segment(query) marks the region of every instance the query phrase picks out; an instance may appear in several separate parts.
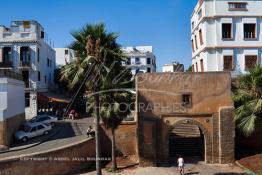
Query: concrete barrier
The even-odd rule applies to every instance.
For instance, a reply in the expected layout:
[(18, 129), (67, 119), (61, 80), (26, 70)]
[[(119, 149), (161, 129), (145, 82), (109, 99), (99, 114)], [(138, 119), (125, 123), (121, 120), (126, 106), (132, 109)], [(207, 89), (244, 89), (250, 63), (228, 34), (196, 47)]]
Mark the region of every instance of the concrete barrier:
[(95, 161), (93, 160), (95, 157), (95, 139), (91, 138), (92, 139), (85, 139), (78, 142), (63, 146), (63, 147), (56, 148), (43, 152), (37, 152), (20, 156), (8, 157), (0, 160), (0, 175), (50, 175), (71, 174), (82, 170), (87, 169), (94, 165)]

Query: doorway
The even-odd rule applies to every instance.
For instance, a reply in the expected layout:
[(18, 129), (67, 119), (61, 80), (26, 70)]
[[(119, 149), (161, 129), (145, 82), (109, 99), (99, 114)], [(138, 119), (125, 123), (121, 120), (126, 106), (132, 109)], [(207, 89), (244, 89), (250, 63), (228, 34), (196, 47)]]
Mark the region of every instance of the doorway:
[(169, 137), (169, 156), (171, 159), (176, 158), (180, 155), (183, 157), (187, 157), (191, 159), (191, 158), (198, 161), (204, 161), (205, 159), (205, 140), (204, 135), (200, 128), (197, 125), (189, 123), (182, 123), (175, 125), (172, 130)]

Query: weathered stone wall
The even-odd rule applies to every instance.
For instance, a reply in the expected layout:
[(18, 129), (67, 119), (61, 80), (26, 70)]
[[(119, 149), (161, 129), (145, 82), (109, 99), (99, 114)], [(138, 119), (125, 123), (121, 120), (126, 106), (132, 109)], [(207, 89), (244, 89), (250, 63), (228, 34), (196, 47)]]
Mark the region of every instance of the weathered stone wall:
[[(139, 117), (144, 117), (148, 116), (153, 117), (159, 117), (164, 114), (176, 113), (191, 114), (209, 114), (218, 113), (220, 106), (233, 106), (233, 102), (231, 98), (231, 79), (229, 73), (221, 72), (211, 72), (209, 73), (161, 73), (139, 74), (136, 79), (137, 87), (137, 96), (139, 113)], [(191, 94), (192, 98), (192, 106), (182, 106), (182, 94)]]
[[(33, 174), (42, 175), (53, 175), (68, 174), (72, 174), (81, 170), (87, 169), (94, 166), (94, 161), (86, 161), (88, 157), (95, 158), (95, 139), (88, 139), (90, 140), (85, 140), (78, 143), (74, 143), (71, 145), (66, 146), (62, 148), (59, 148), (45, 152), (34, 154), (24, 156), (20, 158), (18, 157), (0, 161), (0, 174), (7, 175), (29, 175)], [(31, 160), (31, 158), (35, 158), (35, 160)], [(85, 158), (85, 160), (81, 160), (81, 158)]]
[[(136, 134), (137, 126), (136, 122), (122, 122), (119, 126), (115, 132), (116, 140), (116, 146), (118, 154), (122, 156), (133, 156), (137, 155), (137, 136)], [(111, 130), (108, 130), (103, 127), (104, 130), (106, 135), (105, 135), (108, 139), (106, 140), (110, 141), (110, 145), (111, 143), (111, 136), (112, 138)]]
[[(178, 123), (185, 121), (193, 123), (199, 127), (204, 132), (205, 142), (205, 159), (206, 163), (227, 163), (232, 162), (232, 157), (234, 157), (234, 152), (232, 146), (227, 145), (234, 142), (234, 135), (229, 132), (234, 131), (232, 112), (220, 112), (221, 107), (232, 107), (233, 103), (231, 96), (231, 81), (230, 74), (225, 72), (211, 72), (209, 73), (162, 73), (140, 74), (136, 77), (137, 95), (137, 110), (138, 132), (138, 149), (139, 161), (141, 166), (154, 166), (168, 161), (168, 143), (170, 132), (174, 126)], [(183, 104), (183, 94), (190, 94), (190, 105)], [(222, 126), (228, 126), (230, 131), (227, 132)], [(220, 149), (225, 147), (227, 148), (223, 153)]]
[(14, 137), (15, 132), (18, 131), (20, 125), (25, 119), (25, 114), (23, 113), (24, 114), (17, 115), (13, 117), (9, 118), (2, 122), (0, 122), (0, 145), (10, 146), (12, 144)]
[(235, 108), (229, 107), (224, 107), (220, 109), (219, 122), (219, 145), (220, 143), (219, 150), (219, 159), (220, 157), (219, 163), (224, 163), (233, 162), (234, 160), (234, 150), (235, 146), (234, 139), (231, 139), (235, 137), (235, 125), (232, 117), (228, 117), (234, 115), (232, 114), (234, 109)]

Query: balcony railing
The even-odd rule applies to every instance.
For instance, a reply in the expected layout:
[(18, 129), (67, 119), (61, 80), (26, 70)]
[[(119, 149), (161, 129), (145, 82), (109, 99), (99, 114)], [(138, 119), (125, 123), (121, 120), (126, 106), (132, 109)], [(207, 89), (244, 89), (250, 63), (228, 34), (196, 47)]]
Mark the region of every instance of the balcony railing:
[(19, 63), (19, 67), (30, 67), (31, 66), (31, 62), (29, 61), (20, 61)]
[(5, 62), (0, 62), (0, 68), (12, 68), (13, 66), (13, 62), (11, 61), (3, 61)]
[(8, 70), (1, 70), (0, 68), (0, 78), (6, 78), (4, 77), (12, 78), (20, 80), (24, 80), (22, 78), (22, 75), (12, 71)]

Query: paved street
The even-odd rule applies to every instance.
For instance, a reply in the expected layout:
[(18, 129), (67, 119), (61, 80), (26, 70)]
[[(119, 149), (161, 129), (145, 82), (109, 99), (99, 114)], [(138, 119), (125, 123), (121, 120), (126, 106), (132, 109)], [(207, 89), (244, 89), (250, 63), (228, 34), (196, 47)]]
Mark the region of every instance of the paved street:
[[(32, 153), (42, 152), (43, 151), (47, 151), (51, 149), (62, 147), (75, 142), (80, 141), (87, 138), (86, 137), (85, 132), (87, 127), (92, 124), (93, 121), (91, 117), (86, 119), (76, 120), (72, 121), (66, 120), (68, 121), (62, 121), (57, 124), (57, 125), (48, 136), (41, 136), (28, 141), (29, 142), (23, 143), (19, 143), (15, 146), (17, 147), (10, 148), (11, 152), (1, 153), (0, 154), (0, 160), (7, 159), (7, 158), (20, 156)], [(57, 132), (55, 135), (50, 138), (48, 138), (47, 137), (51, 135), (55, 133), (53, 132)], [(44, 138), (45, 141), (41, 143)], [(47, 138), (48, 139), (49, 140), (45, 140)]]
[[(187, 164), (185, 170), (185, 175), (246, 175), (243, 170), (236, 166), (228, 165), (206, 165), (202, 163), (197, 163), (199, 164)], [(137, 167), (139, 168), (135, 168), (127, 169), (125, 170), (120, 173), (109, 173), (104, 170), (103, 171), (103, 175), (179, 175), (179, 173), (177, 167), (147, 167), (143, 168), (141, 167)], [(95, 171), (87, 173), (80, 175), (96, 175)]]

